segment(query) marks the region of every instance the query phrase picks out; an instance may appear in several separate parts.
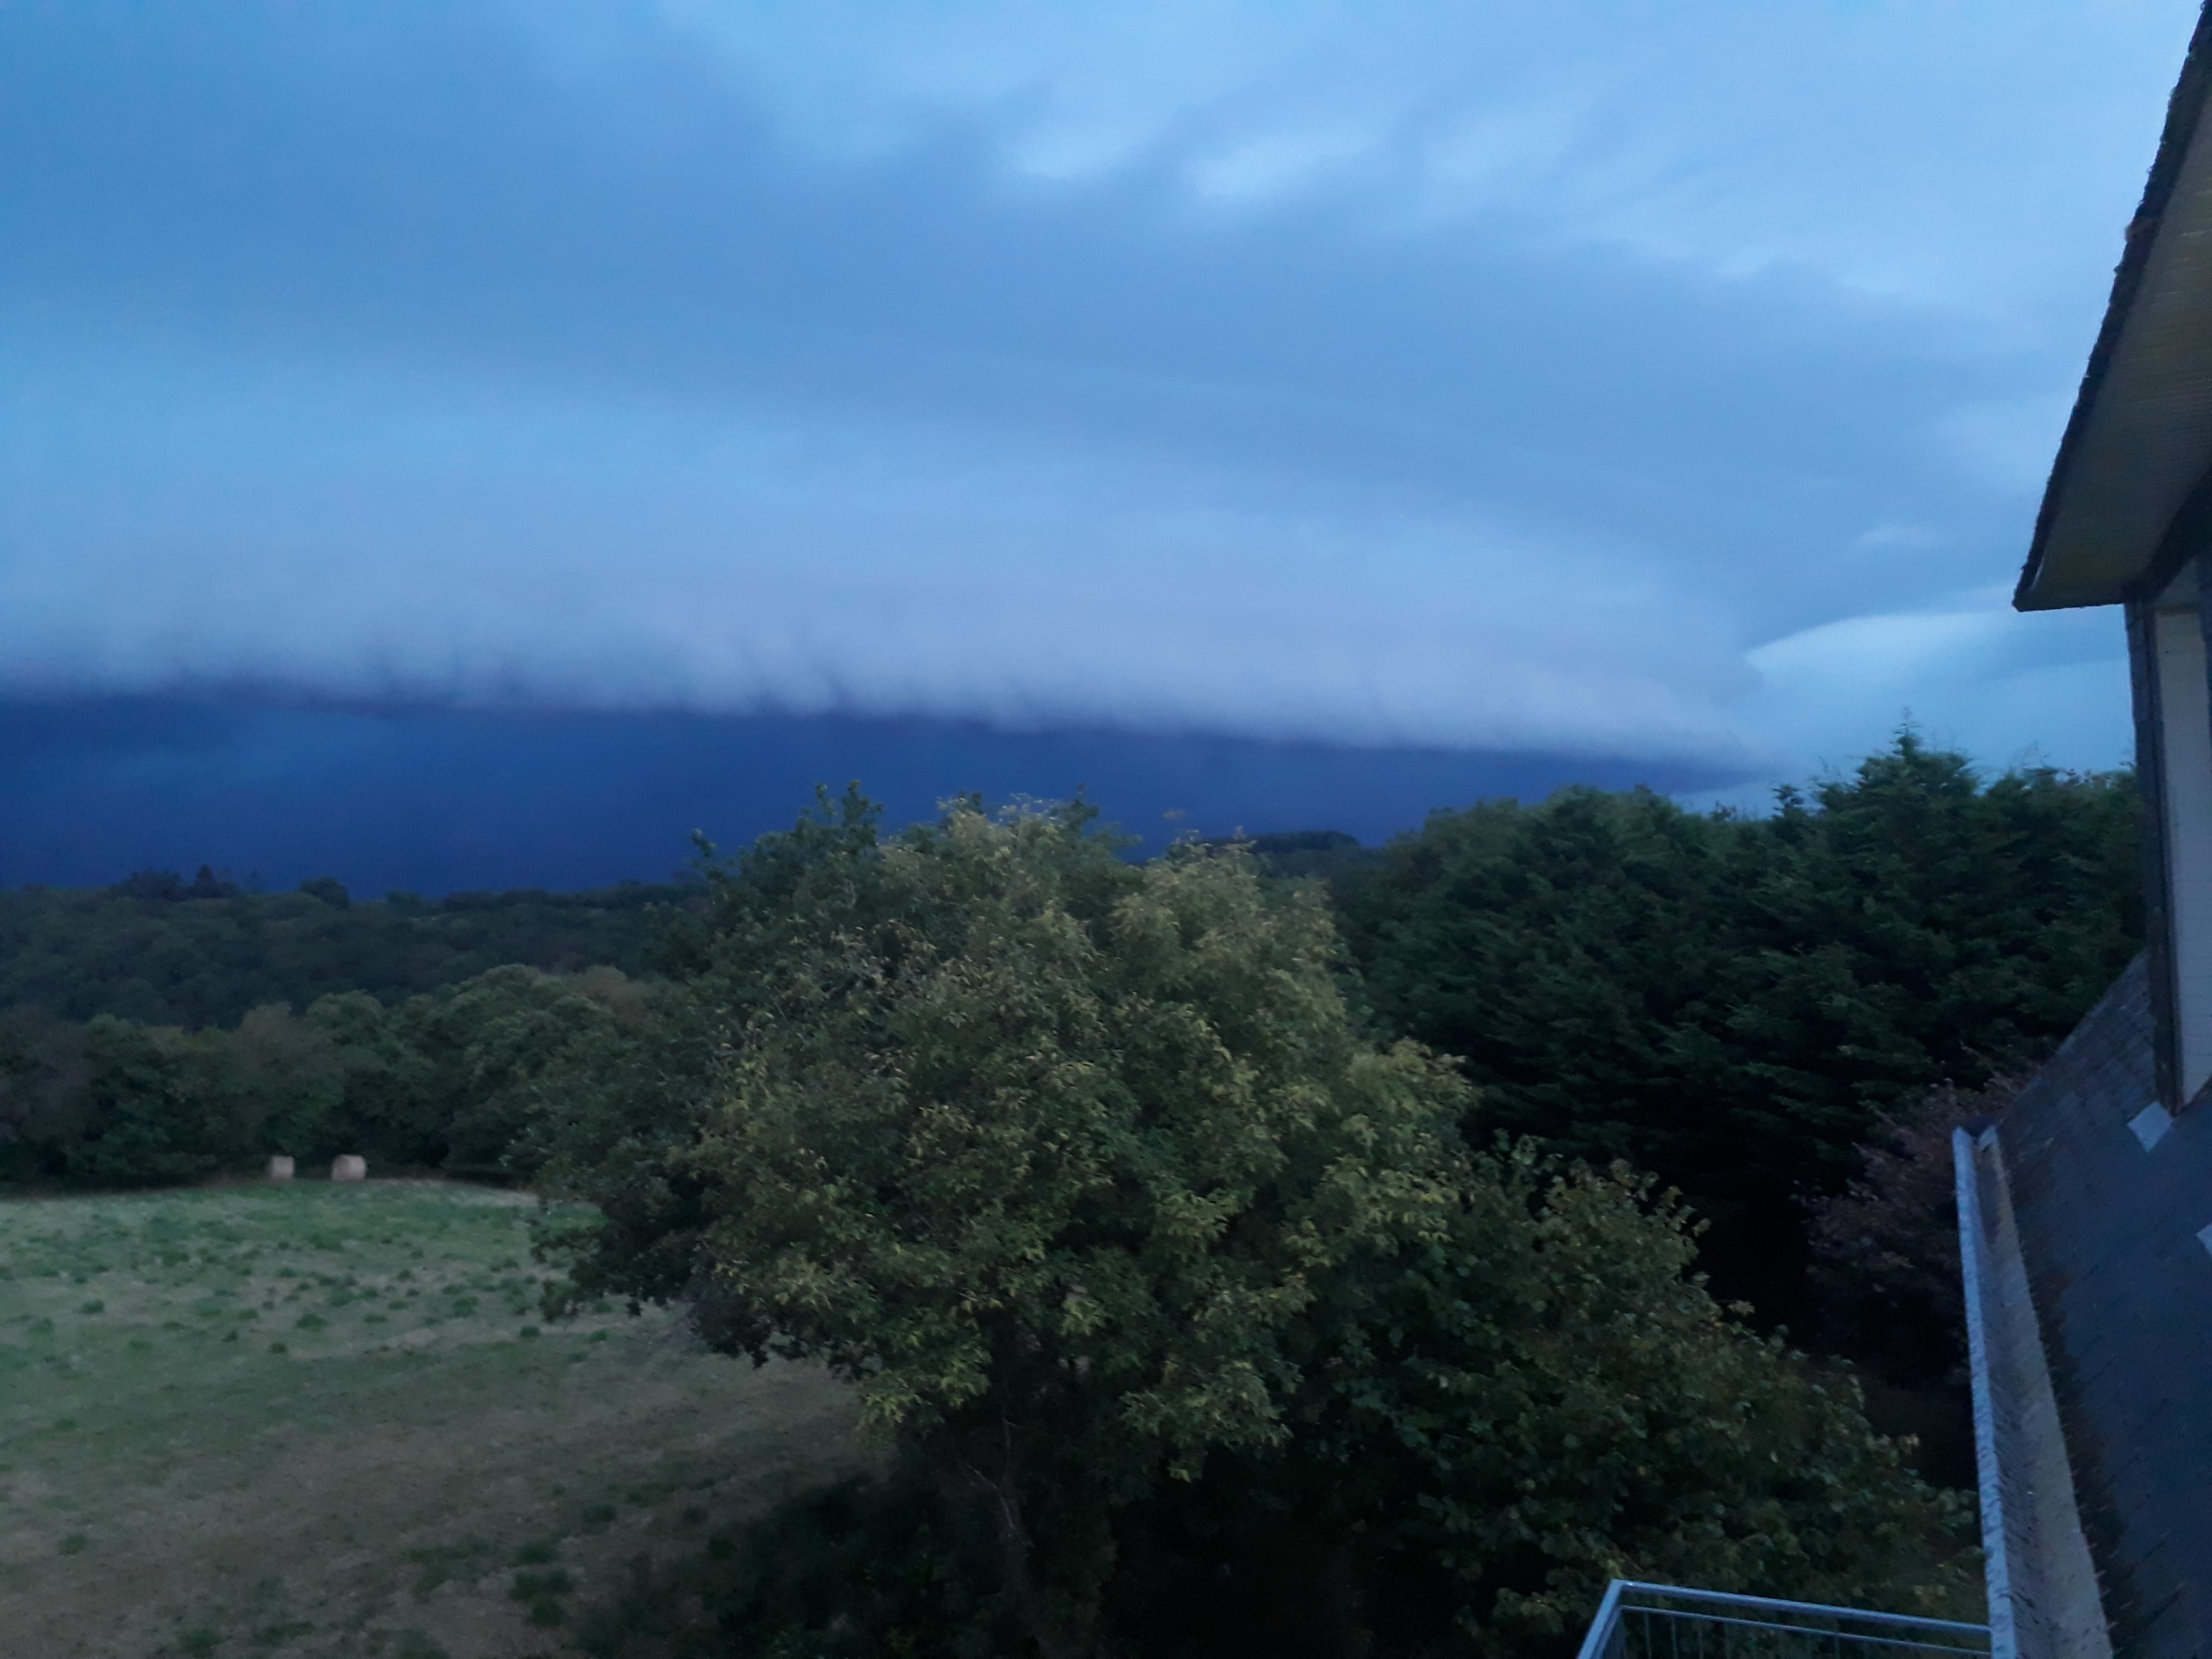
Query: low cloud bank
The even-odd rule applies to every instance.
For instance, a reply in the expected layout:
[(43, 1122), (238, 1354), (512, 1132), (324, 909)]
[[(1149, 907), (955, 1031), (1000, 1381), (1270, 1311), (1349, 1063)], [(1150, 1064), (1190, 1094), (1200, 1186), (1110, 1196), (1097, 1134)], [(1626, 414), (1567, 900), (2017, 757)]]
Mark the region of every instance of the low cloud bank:
[[(1781, 19), (1717, 5), (1634, 16), (1592, 1), (1534, 13), (1137, 6), (1107, 27), (989, 5), (803, 9), (481, 4), (334, 14), (248, 3), (211, 21), (63, 8), (0, 14), (0, 696), (233, 694), (481, 708), (845, 714), (1393, 747), (1576, 753), (1772, 775), (1879, 742), (1902, 708), (2002, 756), (2032, 744), (2094, 764), (2120, 741), (2108, 647), (1966, 602), (2017, 563), (2051, 425), (2073, 382), (2188, 8), (2046, 4)], [(1964, 630), (1897, 620), (1973, 613)]]
[(1338, 829), (1373, 844), (1419, 824), (1431, 809), (1503, 795), (1535, 801), (1568, 782), (1686, 791), (1730, 781), (1705, 768), (1559, 755), (1359, 750), (1221, 738), (1100, 732), (1010, 733), (958, 722), (791, 717), (372, 711), (112, 697), (81, 702), (0, 705), (0, 884), (104, 884), (141, 867), (191, 871), (202, 862), (278, 887), (333, 873), (359, 893), (530, 886), (568, 889), (664, 877), (689, 856), (694, 829), (729, 847), (789, 825), (817, 784), (858, 780), (901, 823), (927, 816), (951, 793), (1063, 799), (1079, 789), (1152, 851), (1176, 835)]

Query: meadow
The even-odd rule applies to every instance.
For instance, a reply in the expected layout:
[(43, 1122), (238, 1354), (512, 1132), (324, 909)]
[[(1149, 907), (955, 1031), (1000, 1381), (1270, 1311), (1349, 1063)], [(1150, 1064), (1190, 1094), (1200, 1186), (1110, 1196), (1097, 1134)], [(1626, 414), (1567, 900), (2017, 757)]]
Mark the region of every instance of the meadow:
[(546, 1270), (528, 1255), (532, 1199), (453, 1182), (304, 1182), (0, 1202), (0, 1595), (8, 1654), (28, 1659), (119, 1659), (299, 1655), (476, 1659), (563, 1653), (579, 1613), (732, 1521), (864, 1460), (847, 1395), (821, 1373), (781, 1364), (758, 1370), (707, 1353), (672, 1315), (605, 1307), (553, 1324), (538, 1311)]

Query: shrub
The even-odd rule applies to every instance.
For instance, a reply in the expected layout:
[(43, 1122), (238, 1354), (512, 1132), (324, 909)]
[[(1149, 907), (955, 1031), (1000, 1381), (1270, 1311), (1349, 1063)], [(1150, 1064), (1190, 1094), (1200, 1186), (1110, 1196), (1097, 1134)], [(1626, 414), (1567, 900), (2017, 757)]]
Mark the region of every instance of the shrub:
[(1875, 1136), (1861, 1149), (1860, 1172), (1843, 1193), (1816, 1199), (1808, 1205), (1808, 1232), (1825, 1340), (1832, 1348), (1871, 1363), (1894, 1382), (1911, 1385), (1936, 1379), (1965, 1360), (1965, 1340), (1952, 1134), (1963, 1123), (2000, 1118), (2026, 1079), (2002, 1076), (1978, 1091), (1941, 1085), (1878, 1121)]
[(948, 1492), (909, 1461), (886, 1475), (857, 1478), (793, 1498), (733, 1534), (719, 1535), (699, 1558), (672, 1574), (635, 1580), (624, 1594), (585, 1616), (577, 1638), (585, 1652), (607, 1659), (650, 1653), (697, 1659), (737, 1651), (778, 1659), (985, 1659), (1023, 1650), (1020, 1632), (1005, 1597), (994, 1525), (981, 1494)]

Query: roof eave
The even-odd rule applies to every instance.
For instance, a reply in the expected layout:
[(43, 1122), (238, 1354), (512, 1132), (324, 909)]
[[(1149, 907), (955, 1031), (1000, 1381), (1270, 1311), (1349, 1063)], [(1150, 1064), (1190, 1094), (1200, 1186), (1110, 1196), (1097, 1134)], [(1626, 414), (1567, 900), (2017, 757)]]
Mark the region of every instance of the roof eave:
[[(2016, 609), (2036, 611), (2116, 604), (2148, 587), (2162, 586), (2173, 573), (2155, 568), (2171, 553), (2172, 529), (2154, 544), (2124, 550), (2118, 571), (2055, 573), (2048, 559), (2052, 532), (2072, 492), (2099, 414), (2112, 363), (2126, 335), (2193, 142), (2200, 130), (2212, 83), (2212, 0), (2205, 0), (2191, 37), (2183, 66), (2169, 99), (2166, 118), (2139, 207), (2128, 225), (2105, 317), (2091, 353), (2043, 495), (2029, 553), (2014, 596)], [(2206, 495), (2212, 471), (2186, 504)], [(2187, 228), (2212, 230), (2211, 223)]]

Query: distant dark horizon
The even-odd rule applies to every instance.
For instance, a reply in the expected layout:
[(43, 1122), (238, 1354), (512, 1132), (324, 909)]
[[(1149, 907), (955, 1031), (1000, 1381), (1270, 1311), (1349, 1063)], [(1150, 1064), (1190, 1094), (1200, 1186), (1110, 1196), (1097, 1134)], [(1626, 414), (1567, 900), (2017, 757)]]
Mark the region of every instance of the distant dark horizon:
[(106, 886), (137, 870), (212, 868), (234, 880), (283, 890), (312, 877), (335, 876), (359, 896), (526, 887), (568, 891), (669, 877), (689, 861), (695, 830), (727, 848), (790, 824), (822, 783), (836, 793), (856, 780), (896, 825), (933, 816), (941, 799), (975, 791), (994, 802), (1085, 795), (1148, 848), (1176, 836), (1339, 830), (1370, 846), (1418, 826), (1431, 811), (1492, 799), (1540, 799), (1572, 783), (1679, 793), (1728, 787), (1741, 775), (1677, 763), (1565, 755), (1353, 748), (1172, 733), (1006, 732), (964, 722), (819, 716), (347, 709), (221, 699), (139, 698), (0, 702), (0, 885)]

